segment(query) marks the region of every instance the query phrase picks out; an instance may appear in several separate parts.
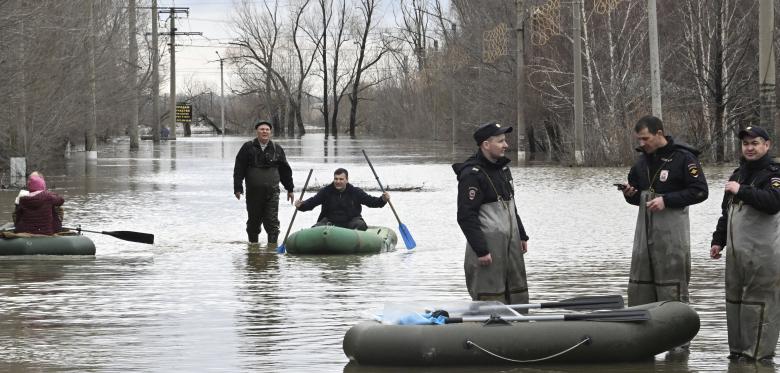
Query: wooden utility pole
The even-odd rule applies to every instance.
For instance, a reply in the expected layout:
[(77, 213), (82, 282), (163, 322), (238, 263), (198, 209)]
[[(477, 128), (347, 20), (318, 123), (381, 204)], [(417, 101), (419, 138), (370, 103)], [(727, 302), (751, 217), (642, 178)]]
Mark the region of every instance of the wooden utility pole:
[(572, 3), (574, 52), (573, 53), (574, 63), (574, 126), (575, 133), (574, 156), (576, 165), (580, 165), (584, 164), (584, 144), (583, 103), (582, 72), (581, 35), (581, 8), (582, 4), (581, 0), (576, 0)]
[(175, 22), (176, 14), (183, 13), (189, 14), (189, 7), (170, 7), (170, 8), (158, 11), (161, 13), (170, 13), (170, 29), (168, 34), (169, 38), (170, 54), (170, 87), (169, 108), (171, 118), (169, 122), (171, 126), (170, 130), (169, 139), (176, 140), (176, 106), (177, 102), (176, 97), (176, 83), (175, 60), (175, 36), (180, 35), (202, 35), (202, 32), (176, 32)]
[(659, 50), (657, 24), (656, 5), (656, 0), (647, 0), (648, 27), (650, 54), (651, 86), (652, 108), (652, 115), (662, 120), (662, 109), (661, 98)]
[(135, 150), (139, 148), (138, 124), (139, 120), (139, 106), (140, 96), (137, 84), (138, 48), (136, 37), (137, 30), (136, 21), (136, 0), (129, 0), (128, 12), (129, 14), (129, 62), (128, 81), (131, 93), (129, 113), (130, 117), (128, 128), (128, 132), (130, 139), (130, 149)]
[(160, 144), (161, 131), (160, 124), (159, 91), (159, 61), (158, 38), (158, 17), (157, 0), (152, 0), (152, 44), (151, 48), (152, 58), (152, 75), (151, 79), (152, 97), (152, 122), (153, 126), (152, 135), (154, 144)]
[(89, 0), (89, 55), (90, 77), (89, 81), (91, 98), (91, 114), (88, 123), (85, 136), (85, 148), (87, 160), (97, 160), (96, 137), (97, 118), (96, 89), (96, 64), (95, 60), (96, 48), (96, 34), (94, 18), (95, 0)]
[(222, 134), (223, 138), (225, 135), (225, 129), (224, 106), (225, 102), (224, 93), (224, 67), (223, 69), (224, 59), (218, 54), (220, 53), (216, 52), (219, 58), (220, 66), (220, 82), (221, 86), (220, 101), (220, 119)]
[(525, 117), (525, 68), (524, 58), (525, 54), (524, 49), (524, 31), (525, 15), (524, 0), (516, 0), (516, 27), (517, 49), (517, 72), (516, 83), (517, 97), (517, 122), (516, 126), (517, 138), (517, 147), (518, 163), (523, 165), (526, 161), (526, 145), (525, 136), (526, 132)]
[(774, 5), (772, 0), (759, 0), (759, 81), (760, 115), (760, 124), (769, 134), (771, 139), (775, 140), (774, 134), (778, 132), (776, 120), (776, 106), (775, 87), (776, 83), (775, 68), (775, 54), (773, 41), (774, 21)]

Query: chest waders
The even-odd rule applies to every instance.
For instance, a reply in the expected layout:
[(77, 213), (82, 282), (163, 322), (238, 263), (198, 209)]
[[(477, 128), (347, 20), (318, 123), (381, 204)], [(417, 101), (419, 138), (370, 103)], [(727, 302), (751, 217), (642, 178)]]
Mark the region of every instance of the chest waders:
[(498, 201), (481, 205), (479, 215), (480, 228), (485, 238), (493, 263), (487, 266), (481, 266), (473, 249), (467, 243), (464, 265), (467, 288), (472, 299), (482, 301), (494, 300), (509, 304), (528, 303), (529, 298), (524, 259), (520, 244), (520, 238), (514, 200), (504, 201), (497, 192), (490, 178), (486, 173), (487, 178), (498, 197)]
[(651, 212), (646, 206), (647, 202), (661, 195), (649, 191), (642, 191), (640, 200), (634, 240), (628, 288), (628, 304), (631, 306), (667, 300), (689, 301), (688, 285), (690, 280), (691, 265), (690, 254), (690, 227), (688, 209), (668, 208), (658, 212)]
[(773, 356), (780, 331), (780, 213), (771, 215), (761, 212), (750, 206), (738, 202), (730, 204), (728, 221), (726, 267), (726, 305), (729, 347), (731, 352), (736, 352), (751, 358), (758, 359)]
[[(252, 166), (248, 167), (245, 178), (246, 186), (246, 205), (248, 216), (246, 227), (247, 234), (250, 242), (258, 242), (258, 236), (261, 231), (261, 225), (266, 229), (269, 244), (275, 244), (278, 239), (280, 223), (278, 217), (278, 211), (280, 188), (279, 190), (280, 175), (277, 167), (275, 166), (261, 164), (255, 159)], [(276, 145), (274, 144), (274, 154), (272, 160), (276, 161)]]

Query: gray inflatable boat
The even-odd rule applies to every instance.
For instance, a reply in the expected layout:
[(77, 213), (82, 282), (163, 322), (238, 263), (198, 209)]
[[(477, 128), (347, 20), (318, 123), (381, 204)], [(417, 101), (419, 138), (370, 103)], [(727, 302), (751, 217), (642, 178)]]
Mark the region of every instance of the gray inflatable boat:
[(351, 362), (364, 365), (409, 366), (513, 364), (522, 363), (595, 363), (636, 361), (650, 359), (655, 355), (684, 344), (693, 339), (698, 332), (700, 325), (698, 314), (688, 305), (680, 302), (668, 301), (627, 308), (624, 311), (647, 310), (643, 320), (612, 318), (588, 320), (567, 319), (558, 321), (482, 322), (464, 322), (439, 325), (389, 325), (374, 321), (359, 323), (348, 330), (343, 341), (343, 350)]

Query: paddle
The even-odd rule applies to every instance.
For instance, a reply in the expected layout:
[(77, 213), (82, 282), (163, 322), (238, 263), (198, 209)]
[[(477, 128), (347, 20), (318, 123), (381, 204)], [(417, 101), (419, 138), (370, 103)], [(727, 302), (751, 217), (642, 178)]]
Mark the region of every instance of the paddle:
[(80, 225), (75, 228), (69, 228), (63, 227), (63, 229), (75, 230), (80, 234), (83, 230), (84, 232), (97, 233), (107, 235), (123, 240), (140, 243), (149, 244), (154, 244), (154, 235), (147, 233), (131, 231), (95, 231), (82, 229)]
[[(527, 316), (523, 315), (515, 316), (504, 316), (499, 319), (506, 321), (598, 321), (621, 322), (640, 322), (650, 320), (650, 313), (646, 310), (614, 310), (612, 311), (607, 311), (579, 314), (541, 315), (535, 315)], [(464, 316), (462, 317), (451, 317), (446, 319), (445, 323), (484, 322), (489, 320), (492, 316)]]
[[(277, 247), (277, 253), (282, 254), (286, 252), (286, 246), (285, 248), (286, 241), (288, 237), (292, 226), (298, 211), (297, 207), (296, 207), (292, 217), (286, 233), (281, 246)], [(300, 195), (299, 200), (302, 200), (306, 189), (313, 171), (313, 169), (310, 169), (307, 178), (303, 187)]]
[(591, 296), (577, 297), (555, 302), (550, 302), (535, 304), (526, 304), (510, 305), (511, 308), (516, 309), (556, 308), (573, 309), (571, 310), (584, 309), (620, 309), (624, 308), (624, 304), (623, 297), (619, 295), (610, 295), (608, 296)]
[[(416, 243), (410, 233), (408, 229), (401, 221), (391, 201), (387, 201), (391, 208), (394, 215), (398, 222), (399, 226), (399, 231), (402, 237), (406, 247), (410, 250), (416, 247)], [(361, 150), (371, 169), (379, 185), (380, 189), (384, 194), (385, 190), (370, 160), (365, 151), (366, 150)]]
[(619, 309), (624, 308), (624, 302), (622, 296), (618, 295), (612, 295), (608, 296), (588, 296), (572, 298), (556, 302), (550, 302), (534, 304), (487, 305), (476, 305), (469, 310), (471, 312), (478, 312), (495, 309), (498, 310), (509, 308), (517, 310), (529, 309), (552, 308), (561, 308), (575, 310)]

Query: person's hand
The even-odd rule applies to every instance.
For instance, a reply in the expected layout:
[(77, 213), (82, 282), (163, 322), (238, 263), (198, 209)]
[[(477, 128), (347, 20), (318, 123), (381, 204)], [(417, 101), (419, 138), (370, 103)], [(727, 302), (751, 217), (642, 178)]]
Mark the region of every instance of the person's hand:
[(522, 241), (521, 239), (520, 244), (520, 249), (524, 254), (527, 253), (528, 249), (528, 242), (526, 241)]
[(719, 245), (712, 245), (711, 247), (710, 254), (710, 258), (713, 259), (718, 259), (722, 257), (721, 252), (723, 249), (723, 247)]
[(737, 195), (740, 188), (740, 184), (738, 182), (734, 181), (730, 181), (726, 183), (725, 187), (725, 191), (734, 195)]
[(479, 257), (478, 258), (479, 265), (483, 266), (487, 266), (491, 264), (492, 264), (492, 258), (490, 253), (486, 254), (486, 255)]
[(234, 194), (236, 198), (236, 199), (240, 200), (240, 198), (243, 193), (241, 192), (235, 192)]
[(380, 197), (386, 202), (390, 200), (390, 196), (388, 192), (383, 192), (382, 196)]
[(623, 194), (628, 197), (631, 197), (637, 193), (637, 189), (636, 189), (628, 183), (625, 183), (625, 189), (623, 189)]
[(664, 197), (657, 197), (647, 202), (646, 206), (650, 211), (655, 212), (661, 211), (665, 208), (665, 204), (663, 198)]
[(294, 200), (294, 193), (290, 191), (288, 191), (287, 194), (287, 200), (292, 204)]
[(300, 200), (298, 200), (294, 202), (295, 207), (298, 208), (299, 208), (302, 203), (302, 201)]

